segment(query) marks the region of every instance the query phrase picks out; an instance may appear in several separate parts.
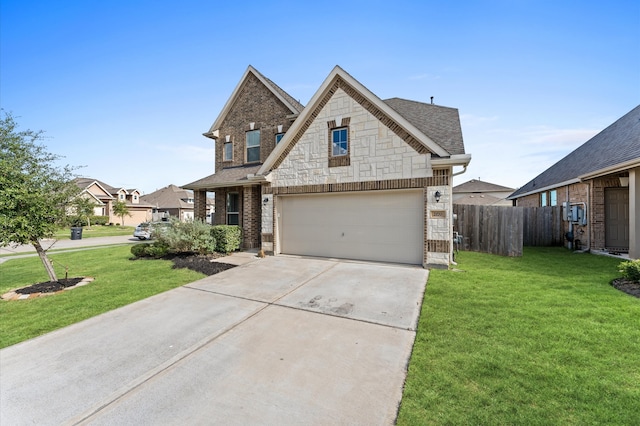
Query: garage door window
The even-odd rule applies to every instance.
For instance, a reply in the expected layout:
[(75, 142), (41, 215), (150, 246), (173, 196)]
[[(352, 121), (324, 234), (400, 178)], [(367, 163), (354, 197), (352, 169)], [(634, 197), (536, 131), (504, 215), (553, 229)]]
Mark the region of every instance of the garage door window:
[(239, 193), (227, 193), (227, 225), (239, 225)]

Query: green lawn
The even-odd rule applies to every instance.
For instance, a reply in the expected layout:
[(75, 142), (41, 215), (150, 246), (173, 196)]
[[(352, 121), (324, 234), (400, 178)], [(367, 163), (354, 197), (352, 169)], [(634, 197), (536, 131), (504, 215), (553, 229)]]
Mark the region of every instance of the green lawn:
[[(83, 227), (82, 238), (102, 237), (128, 235), (132, 235), (136, 227), (128, 226), (109, 226), (95, 225), (90, 227)], [(55, 232), (54, 238), (61, 240), (68, 240), (71, 236), (71, 232), (70, 228), (62, 228)]]
[[(49, 254), (59, 278), (64, 278), (65, 266), (69, 267), (69, 277), (93, 276), (96, 280), (91, 284), (58, 294), (29, 300), (8, 301), (0, 300), (0, 347), (5, 347), (142, 299), (196, 280), (205, 277), (201, 273), (183, 269), (172, 269), (172, 262), (165, 260), (141, 260), (131, 261), (130, 246), (118, 246), (107, 248), (66, 253), (62, 252)], [(42, 265), (37, 257), (10, 260), (0, 265), (0, 295), (9, 290), (48, 280)]]
[(526, 248), (522, 258), (509, 258), (469, 252), (459, 253), (459, 272), (434, 270), (430, 274), (398, 420), (399, 425), (459, 424), (496, 425), (545, 425), (640, 424), (640, 299), (622, 293), (610, 286), (609, 282), (620, 275), (616, 269), (621, 260), (586, 254), (573, 254), (561, 248)]

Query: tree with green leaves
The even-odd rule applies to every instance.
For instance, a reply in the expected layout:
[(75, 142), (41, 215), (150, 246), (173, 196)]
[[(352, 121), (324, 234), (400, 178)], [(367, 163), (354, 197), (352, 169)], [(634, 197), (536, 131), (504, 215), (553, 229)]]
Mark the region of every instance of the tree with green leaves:
[(81, 196), (77, 196), (72, 202), (73, 209), (75, 213), (78, 218), (82, 223), (86, 223), (89, 228), (91, 225), (90, 223), (91, 215), (93, 215), (96, 204), (93, 199)]
[(120, 200), (113, 202), (113, 211), (115, 215), (120, 217), (121, 219), (121, 225), (124, 226), (124, 216), (129, 215), (127, 216), (132, 216), (130, 215), (128, 207), (124, 201), (118, 201)]
[(51, 237), (60, 223), (65, 219), (67, 203), (77, 194), (79, 189), (72, 181), (72, 169), (68, 166), (60, 167), (55, 164), (62, 157), (48, 152), (45, 146), (40, 143), (43, 138), (43, 131), (36, 132), (29, 130), (19, 131), (18, 126), (12, 115), (0, 109), (0, 247), (12, 244), (32, 244), (40, 258), (51, 281), (58, 281), (53, 266), (41, 244), (40, 239)]

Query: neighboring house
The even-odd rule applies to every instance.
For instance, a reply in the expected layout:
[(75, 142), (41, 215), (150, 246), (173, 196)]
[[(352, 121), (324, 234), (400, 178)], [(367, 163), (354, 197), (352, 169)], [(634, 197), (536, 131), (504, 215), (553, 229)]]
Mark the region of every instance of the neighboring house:
[(125, 202), (129, 211), (129, 215), (125, 215), (124, 220), (124, 226), (133, 226), (151, 219), (152, 210), (153, 206), (141, 201), (141, 194), (139, 190), (135, 189), (116, 188), (98, 180), (90, 178), (76, 178), (74, 181), (81, 190), (80, 196), (95, 200), (94, 214), (101, 216), (108, 216), (110, 223), (120, 224), (123, 220), (113, 213), (113, 206), (114, 202), (119, 201)]
[(636, 259), (640, 257), (640, 105), (639, 105), (508, 197), (518, 206), (536, 206), (559, 205), (568, 202), (578, 216), (575, 221), (565, 222), (565, 230), (569, 231), (569, 223), (574, 237), (591, 250), (604, 250), (612, 252), (628, 252), (630, 257)]
[[(165, 218), (175, 217), (181, 221), (194, 220), (194, 199), (193, 191), (181, 188), (175, 185), (171, 184), (166, 187), (159, 189), (152, 193), (142, 196), (141, 200), (146, 203), (154, 206), (153, 210), (154, 220)], [(207, 199), (207, 218), (210, 218), (214, 211), (214, 199)]]
[(478, 179), (473, 179), (469, 181), (453, 187), (453, 204), (480, 205), (512, 206), (512, 202), (506, 198), (513, 193), (516, 189), (482, 181)]
[(243, 248), (263, 248), (266, 252), (417, 264), (425, 266), (447, 267), (452, 261), (452, 180), (454, 166), (467, 166), (472, 156), (465, 154), (458, 111), (452, 108), (395, 98), (383, 101), (338, 66), (334, 68), (305, 108), (250, 65), (206, 136), (216, 141), (216, 173), (184, 186), (194, 190), (196, 218), (206, 213), (204, 202), (206, 191), (214, 191), (216, 203), (215, 223), (238, 224), (243, 228)]

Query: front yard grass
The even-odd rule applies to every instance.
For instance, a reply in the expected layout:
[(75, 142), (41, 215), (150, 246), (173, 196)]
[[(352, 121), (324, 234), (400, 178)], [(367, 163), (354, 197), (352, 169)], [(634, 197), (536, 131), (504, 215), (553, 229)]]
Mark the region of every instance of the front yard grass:
[[(0, 348), (20, 342), (91, 317), (199, 279), (206, 275), (186, 269), (172, 269), (173, 263), (168, 260), (131, 260), (130, 245), (68, 253), (62, 252), (49, 254), (59, 279), (65, 278), (65, 266), (69, 267), (69, 277), (90, 276), (96, 279), (91, 284), (58, 294), (26, 300), (8, 301), (0, 300)], [(0, 265), (0, 295), (13, 289), (49, 280), (38, 257), (12, 259)]]
[(573, 253), (560, 248), (525, 248), (523, 258), (511, 258), (461, 251), (458, 259), (460, 272), (431, 270), (398, 418), (398, 425), (479, 424), (575, 425), (610, 424), (626, 425), (638, 424), (640, 417), (640, 300), (616, 290), (608, 283), (621, 274), (616, 271), (620, 259)]
[[(94, 225), (90, 227), (83, 227), (82, 238), (84, 238), (118, 236), (128, 235), (132, 236), (135, 229), (135, 227), (129, 226), (116, 226)], [(60, 240), (67, 240), (71, 238), (71, 229), (67, 227), (59, 229), (54, 233), (54, 238)]]

